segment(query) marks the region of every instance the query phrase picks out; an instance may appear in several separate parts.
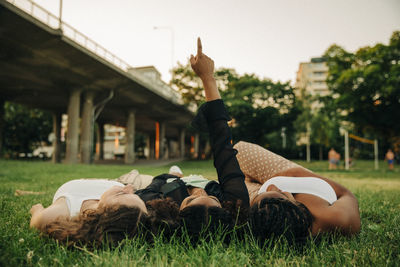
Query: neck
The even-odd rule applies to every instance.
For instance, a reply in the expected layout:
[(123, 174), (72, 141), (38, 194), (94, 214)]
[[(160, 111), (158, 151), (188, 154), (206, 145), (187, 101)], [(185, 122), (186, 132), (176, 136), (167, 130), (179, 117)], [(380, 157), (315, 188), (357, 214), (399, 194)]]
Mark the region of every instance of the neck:
[(191, 187), (193, 188), (188, 189), (190, 195), (201, 196), (206, 196), (208, 195), (204, 189), (196, 187)]
[(99, 200), (87, 200), (83, 201), (80, 212), (82, 213), (86, 211), (87, 210), (96, 210), (98, 208), (98, 204)]

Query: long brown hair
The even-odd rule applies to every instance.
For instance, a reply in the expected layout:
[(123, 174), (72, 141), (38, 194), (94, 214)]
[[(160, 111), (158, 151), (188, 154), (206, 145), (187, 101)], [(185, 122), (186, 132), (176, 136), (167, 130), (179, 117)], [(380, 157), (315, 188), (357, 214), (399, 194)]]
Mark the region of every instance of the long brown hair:
[(74, 217), (69, 219), (59, 219), (45, 226), (43, 233), (69, 246), (76, 244), (84, 244), (90, 246), (96, 247), (100, 245), (104, 242), (108, 244), (114, 245), (126, 237), (132, 237), (138, 234), (141, 225), (146, 225), (148, 220), (147, 215), (142, 212), (138, 207), (118, 206), (114, 206), (110, 207), (104, 207), (93, 210), (89, 210)]

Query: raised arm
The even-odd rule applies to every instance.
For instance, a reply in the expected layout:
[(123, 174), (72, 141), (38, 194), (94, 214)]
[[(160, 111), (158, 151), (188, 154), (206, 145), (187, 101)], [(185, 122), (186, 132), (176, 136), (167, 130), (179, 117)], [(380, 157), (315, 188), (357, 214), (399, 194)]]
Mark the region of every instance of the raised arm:
[(223, 192), (223, 199), (235, 203), (240, 199), (242, 207), (247, 208), (249, 205), (249, 197), (247, 189), (244, 182), (244, 175), (240, 169), (236, 156), (237, 151), (233, 148), (230, 127), (226, 124), (230, 118), (221, 99), (214, 76), (214, 63), (212, 59), (202, 53), (202, 47), (200, 39), (198, 39), (198, 48), (196, 57), (191, 56), (190, 60), (192, 67), (195, 72), (201, 79), (203, 83), (207, 102), (201, 106), (194, 121), (203, 121), (210, 135), (210, 141), (214, 158), (214, 165), (218, 174), (218, 179)]
[(214, 76), (214, 61), (206, 55), (202, 53), (202, 43), (199, 37), (197, 40), (197, 55), (195, 56), (191, 55), (190, 60), (191, 66), (194, 71), (199, 77), (202, 81), (204, 87), (205, 93), (206, 101), (210, 101), (218, 99), (221, 99)]

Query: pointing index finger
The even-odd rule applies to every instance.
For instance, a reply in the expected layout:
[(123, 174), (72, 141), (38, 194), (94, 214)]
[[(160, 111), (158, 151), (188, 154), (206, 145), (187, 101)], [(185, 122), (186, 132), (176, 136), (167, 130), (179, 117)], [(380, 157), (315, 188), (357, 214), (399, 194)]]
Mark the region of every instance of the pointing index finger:
[(197, 42), (197, 54), (199, 57), (202, 53), (202, 45), (200, 37), (198, 37)]

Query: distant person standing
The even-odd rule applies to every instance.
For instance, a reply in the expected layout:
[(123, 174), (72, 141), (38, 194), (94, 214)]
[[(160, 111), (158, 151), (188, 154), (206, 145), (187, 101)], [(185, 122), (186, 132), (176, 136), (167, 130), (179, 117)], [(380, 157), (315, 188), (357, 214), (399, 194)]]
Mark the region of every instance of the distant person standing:
[(337, 167), (337, 154), (338, 154), (335, 150), (334, 148), (331, 148), (328, 153), (329, 169), (329, 170), (336, 169)]
[(387, 160), (389, 168), (389, 170), (393, 170), (394, 168), (394, 155), (393, 151), (389, 148), (385, 156), (385, 160)]
[(336, 152), (336, 162), (335, 162), (337, 167), (339, 168), (340, 166), (340, 161), (341, 157), (340, 153)]

